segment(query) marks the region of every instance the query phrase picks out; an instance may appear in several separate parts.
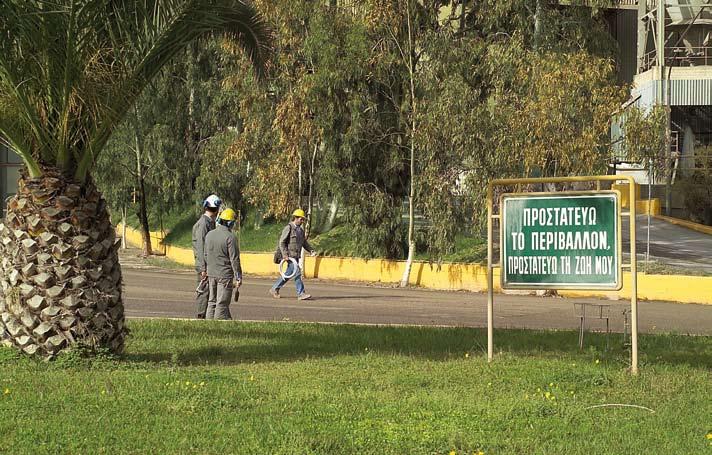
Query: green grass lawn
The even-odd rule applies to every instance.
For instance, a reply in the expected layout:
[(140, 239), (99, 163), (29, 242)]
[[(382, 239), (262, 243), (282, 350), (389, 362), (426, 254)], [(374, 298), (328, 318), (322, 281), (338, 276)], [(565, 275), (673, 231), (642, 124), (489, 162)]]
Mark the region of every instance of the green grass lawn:
[[(274, 323), (131, 320), (132, 333), (125, 355), (88, 360), (72, 353), (49, 363), (20, 357), (7, 348), (0, 349), (0, 425), (2, 447), (12, 453), (108, 453), (385, 454), (473, 454), (649, 454), (711, 454), (712, 406), (711, 392), (712, 338), (666, 335), (641, 335), (641, 374), (635, 378), (626, 373), (627, 353), (619, 347), (605, 353), (601, 335), (587, 337), (594, 345), (579, 353), (576, 332), (496, 331), (497, 361), (488, 365), (484, 357), (486, 338), (483, 329), (386, 327)], [(629, 404), (647, 407), (597, 407), (603, 404)]]

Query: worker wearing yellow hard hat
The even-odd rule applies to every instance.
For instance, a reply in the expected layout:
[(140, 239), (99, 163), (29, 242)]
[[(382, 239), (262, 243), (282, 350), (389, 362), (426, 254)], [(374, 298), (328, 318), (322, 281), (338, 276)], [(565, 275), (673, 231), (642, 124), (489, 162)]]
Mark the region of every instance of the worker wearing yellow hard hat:
[(205, 240), (205, 259), (207, 266), (208, 285), (209, 295), (205, 319), (232, 319), (229, 307), (232, 300), (233, 290), (238, 289), (242, 283), (242, 271), (240, 261), (240, 254), (236, 239), (232, 231), (237, 218), (236, 213), (231, 208), (226, 208), (218, 215), (216, 229), (208, 233)]
[[(312, 297), (305, 292), (305, 288), (301, 275), (301, 270), (299, 266), (299, 261), (303, 249), (311, 253), (314, 257), (316, 253), (307, 240), (303, 226), (306, 216), (305, 211), (299, 208), (292, 212), (292, 221), (282, 230), (274, 256), (275, 263), (280, 264), (280, 277), (269, 292), (275, 298), (280, 298), (280, 290), (286, 283), (289, 279), (294, 278), (296, 287), (298, 300), (306, 300)], [(287, 262), (287, 267), (285, 272), (281, 272), (282, 262)]]
[(236, 220), (236, 214), (233, 209), (229, 208), (225, 208), (218, 216), (218, 222), (222, 221), (223, 224), (229, 227), (233, 227)]

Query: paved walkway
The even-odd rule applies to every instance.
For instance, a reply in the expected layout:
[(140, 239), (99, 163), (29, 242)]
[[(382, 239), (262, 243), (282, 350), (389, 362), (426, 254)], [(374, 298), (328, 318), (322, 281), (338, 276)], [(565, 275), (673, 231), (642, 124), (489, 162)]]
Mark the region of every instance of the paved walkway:
[[(232, 305), (233, 316), (239, 320), (385, 324), (403, 324), (486, 327), (486, 295), (478, 293), (404, 289), (337, 283), (311, 279), (306, 281), (307, 290), (315, 296), (315, 300), (298, 302), (295, 297), (294, 285), (290, 282), (283, 290), (283, 299), (272, 299), (267, 293), (274, 280), (250, 276), (246, 276), (239, 302)], [(165, 270), (145, 265), (143, 260), (136, 258), (136, 250), (128, 250), (122, 257), (125, 288), (123, 292), (127, 317), (193, 318), (194, 312), (195, 277), (190, 270)], [(573, 302), (611, 303), (611, 326), (613, 331), (623, 332), (622, 310), (629, 307), (629, 302), (592, 299), (567, 299), (554, 297), (515, 296), (495, 295), (495, 327), (500, 328), (577, 329), (579, 322), (573, 312)], [(639, 331), (651, 333), (666, 332), (712, 335), (712, 306), (658, 302), (639, 302)], [(600, 329), (605, 326), (594, 319), (590, 328)]]

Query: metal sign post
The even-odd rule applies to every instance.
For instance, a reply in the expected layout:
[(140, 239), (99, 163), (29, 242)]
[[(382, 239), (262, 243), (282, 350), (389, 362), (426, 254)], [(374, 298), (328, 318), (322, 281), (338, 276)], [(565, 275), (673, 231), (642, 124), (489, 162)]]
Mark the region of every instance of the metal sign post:
[[(498, 267), (500, 272), (500, 284), (503, 289), (576, 289), (619, 290), (623, 287), (621, 268), (630, 268), (632, 276), (631, 303), (631, 373), (638, 374), (637, 333), (637, 275), (635, 241), (635, 215), (634, 180), (628, 176), (591, 176), (585, 177), (546, 178), (494, 180), (488, 185), (488, 302), (487, 310), (488, 332), (488, 362), (493, 358), (494, 269)], [(496, 215), (494, 211), (494, 188), (513, 185), (574, 182), (596, 182), (597, 191), (580, 192), (510, 193), (501, 195)], [(630, 264), (622, 264), (621, 220), (622, 216), (619, 193), (615, 191), (600, 191), (600, 181), (614, 181), (627, 180), (629, 187)], [(493, 262), (494, 220), (499, 220), (500, 259), (498, 265)]]

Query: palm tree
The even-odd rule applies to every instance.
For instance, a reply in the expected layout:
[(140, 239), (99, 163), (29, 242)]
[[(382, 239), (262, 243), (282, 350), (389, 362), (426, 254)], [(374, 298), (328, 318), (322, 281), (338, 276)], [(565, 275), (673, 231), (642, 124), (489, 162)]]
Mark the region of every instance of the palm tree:
[(104, 202), (89, 173), (112, 133), (150, 81), (170, 59), (197, 38), (220, 34), (237, 41), (250, 57), (259, 76), (263, 73), (269, 50), (270, 33), (264, 21), (251, 5), (239, 0), (1, 0), (0, 5), (0, 136), (25, 162), (15, 197), (9, 202), (6, 219), (0, 226), (0, 333), (23, 352), (51, 357), (66, 347), (77, 344), (121, 352), (126, 334), (121, 288), (122, 277), (117, 255), (118, 243)]

